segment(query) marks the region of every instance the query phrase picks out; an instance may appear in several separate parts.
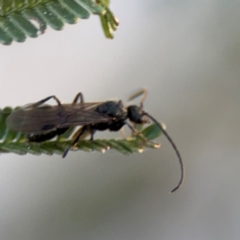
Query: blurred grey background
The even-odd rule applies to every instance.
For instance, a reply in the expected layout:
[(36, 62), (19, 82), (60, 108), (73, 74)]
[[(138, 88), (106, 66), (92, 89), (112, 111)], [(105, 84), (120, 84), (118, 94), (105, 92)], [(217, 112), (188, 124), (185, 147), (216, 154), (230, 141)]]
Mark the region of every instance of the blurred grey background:
[[(240, 239), (240, 132), (239, 128), (240, 116), (240, 2), (236, 0), (228, 1), (215, 0), (177, 1), (156, 0), (142, 1), (112, 1), (111, 8), (120, 20), (120, 25), (113, 40), (104, 39), (98, 17), (94, 16), (73, 26), (66, 25), (65, 30), (60, 32), (50, 30), (38, 39), (29, 39), (23, 44), (16, 43), (9, 47), (0, 46), (0, 82), (1, 90), (0, 99), (1, 107), (21, 105), (36, 101), (53, 94), (57, 96), (64, 102), (71, 102), (78, 91), (83, 91), (86, 101), (101, 101), (113, 98), (127, 99), (128, 95), (143, 86), (148, 88), (149, 94), (145, 104), (146, 110), (161, 121), (166, 123), (168, 131), (176, 143), (182, 155), (186, 169), (186, 177), (183, 187), (173, 194), (168, 193), (179, 181), (180, 173), (179, 164), (172, 148), (164, 137), (157, 139), (163, 144), (159, 150), (147, 150), (142, 154), (124, 156), (111, 151), (104, 154), (96, 153), (70, 152), (67, 158), (63, 159), (59, 156), (19, 156), (11, 154), (0, 155), (0, 240), (7, 240), (86, 240), (116, 240), (129, 239), (133, 240), (216, 239)], [(106, 132), (103, 137), (110, 137), (114, 134)]]

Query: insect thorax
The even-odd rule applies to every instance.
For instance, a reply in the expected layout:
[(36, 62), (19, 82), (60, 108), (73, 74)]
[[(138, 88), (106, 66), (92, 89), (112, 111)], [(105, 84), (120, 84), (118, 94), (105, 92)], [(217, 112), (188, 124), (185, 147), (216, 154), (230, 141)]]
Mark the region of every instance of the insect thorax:
[(117, 131), (121, 129), (123, 127), (122, 126), (126, 124), (125, 122), (127, 118), (127, 111), (126, 109), (123, 105), (121, 101), (115, 102), (117, 101), (108, 101), (103, 103), (97, 107), (96, 111), (103, 114), (104, 115), (113, 118), (108, 121), (109, 122), (96, 124), (95, 123), (93, 127), (98, 130), (104, 130), (108, 129), (111, 131)]

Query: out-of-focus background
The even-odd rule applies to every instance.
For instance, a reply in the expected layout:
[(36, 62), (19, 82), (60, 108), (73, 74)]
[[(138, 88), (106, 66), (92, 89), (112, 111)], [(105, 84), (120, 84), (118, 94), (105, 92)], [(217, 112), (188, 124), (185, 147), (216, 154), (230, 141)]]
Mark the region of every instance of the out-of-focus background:
[[(183, 187), (173, 194), (168, 193), (179, 181), (180, 174), (179, 165), (173, 149), (164, 137), (159, 137), (162, 147), (157, 150), (149, 150), (141, 154), (125, 156), (110, 151), (104, 154), (96, 153), (70, 152), (67, 158), (63, 159), (59, 156), (19, 156), (12, 154), (4, 154), (0, 156), (0, 240), (7, 240), (86, 240), (118, 240), (129, 239), (133, 240), (216, 239), (240, 239), (240, 132), (239, 128), (240, 116), (240, 2), (236, 0), (228, 1), (201, 0), (191, 1), (139, 0), (137, 1), (112, 1), (111, 8), (121, 21), (114, 40), (107, 40), (103, 36), (98, 17), (93, 16), (88, 20), (72, 26), (66, 25), (65, 30), (60, 32), (50, 30), (38, 39), (29, 39), (23, 44), (14, 43), (11, 47), (0, 46), (0, 82), (1, 90), (0, 99), (1, 107), (23, 105), (54, 94), (64, 102), (71, 102), (78, 91), (83, 91), (86, 101), (101, 101), (113, 98), (127, 99), (128, 95), (143, 86), (148, 88), (149, 94), (145, 104), (145, 109), (159, 120), (166, 123), (168, 131), (176, 143), (182, 155), (186, 169), (186, 177)], [(110, 137), (114, 134), (106, 132), (103, 137)], [(96, 138), (102, 136), (96, 133)]]

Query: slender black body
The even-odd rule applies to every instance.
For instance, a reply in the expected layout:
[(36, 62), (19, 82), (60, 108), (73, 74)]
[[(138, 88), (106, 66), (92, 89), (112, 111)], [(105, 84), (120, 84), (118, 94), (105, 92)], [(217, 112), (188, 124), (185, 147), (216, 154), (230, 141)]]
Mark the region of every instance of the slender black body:
[[(139, 106), (135, 105), (131, 105), (126, 108), (121, 101), (111, 101), (91, 103), (84, 103), (82, 92), (77, 94), (72, 104), (61, 104), (57, 97), (53, 96), (48, 97), (38, 102), (22, 108), (18, 109), (8, 116), (6, 122), (7, 128), (27, 134), (28, 141), (35, 142), (40, 142), (52, 139), (53, 138), (64, 133), (72, 126), (82, 126), (74, 135), (70, 146), (64, 151), (63, 158), (67, 155), (69, 149), (77, 143), (82, 135), (87, 132), (90, 133), (92, 141), (95, 132), (107, 130), (114, 131), (119, 131), (126, 124), (132, 131), (137, 132), (137, 131), (127, 120), (135, 124), (146, 124), (150, 119), (157, 124), (172, 145), (179, 159), (181, 167), (181, 178), (179, 184), (171, 191), (173, 192), (177, 190), (183, 182), (184, 172), (184, 168), (180, 154), (176, 146), (165, 130), (162, 127), (153, 117), (143, 110), (143, 102), (145, 99), (147, 94), (146, 90), (141, 90), (129, 98), (131, 100), (141, 95), (143, 96)], [(51, 106), (42, 104), (53, 98), (57, 103), (57, 105)]]

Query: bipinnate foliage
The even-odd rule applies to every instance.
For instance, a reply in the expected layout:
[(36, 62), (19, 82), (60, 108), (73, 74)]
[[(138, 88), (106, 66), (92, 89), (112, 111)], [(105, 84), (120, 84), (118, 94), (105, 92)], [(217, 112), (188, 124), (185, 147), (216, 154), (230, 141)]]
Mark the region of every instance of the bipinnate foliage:
[(117, 19), (109, 8), (109, 1), (103, 0), (31, 0), (0, 0), (0, 44), (9, 45), (14, 41), (19, 42), (24, 42), (27, 37), (36, 38), (44, 33), (49, 25), (53, 30), (62, 30), (65, 23), (72, 24), (77, 23), (78, 19), (88, 19), (92, 13), (99, 16), (104, 33), (107, 38), (113, 38), (113, 31), (115, 31), (118, 25), (118, 21)]

